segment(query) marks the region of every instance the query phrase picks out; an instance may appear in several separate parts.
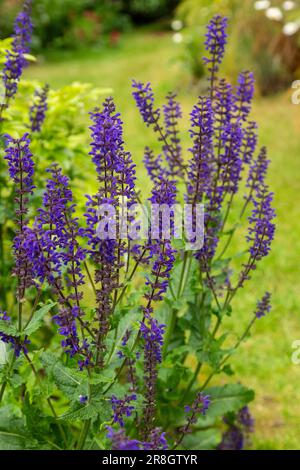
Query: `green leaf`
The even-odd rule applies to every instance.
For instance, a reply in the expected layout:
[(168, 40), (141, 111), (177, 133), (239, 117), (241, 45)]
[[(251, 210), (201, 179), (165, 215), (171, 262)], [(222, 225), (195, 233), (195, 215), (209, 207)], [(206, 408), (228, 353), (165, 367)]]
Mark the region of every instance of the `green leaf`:
[(40, 328), (43, 322), (43, 320), (45, 316), (56, 304), (56, 303), (51, 302), (45, 305), (35, 312), (30, 322), (27, 326), (23, 331), (23, 333), (29, 336), (30, 335)]
[(0, 320), (0, 331), (5, 334), (13, 336), (20, 336), (21, 334), (18, 330), (18, 328), (14, 325), (9, 322), (4, 320)]
[(208, 417), (213, 417), (222, 416), (229, 412), (237, 411), (254, 399), (254, 392), (251, 390), (240, 384), (227, 384), (220, 387), (213, 387), (205, 390), (205, 394), (210, 395), (211, 403), (207, 413)]
[(110, 403), (106, 400), (101, 399), (97, 400), (93, 400), (85, 406), (80, 406), (82, 407), (76, 409), (72, 408), (61, 416), (60, 417), (61, 420), (72, 421), (83, 421), (96, 418), (100, 415), (102, 422), (110, 418), (111, 412), (111, 408)]
[(38, 442), (30, 436), (26, 428), (25, 424), (24, 419), (16, 416), (16, 411), (11, 405), (0, 408), (0, 450), (14, 450), (29, 449), (33, 449), (38, 447)]
[(62, 364), (60, 360), (53, 354), (44, 352), (41, 356), (41, 360), (46, 369), (47, 374), (49, 378), (53, 380), (58, 388), (65, 393), (68, 398), (73, 399), (77, 399), (81, 393), (81, 389), (84, 385), (83, 382), (84, 378), (83, 374), (76, 370), (76, 371)]
[(214, 429), (208, 429), (199, 431), (185, 437), (183, 442), (185, 448), (191, 449), (204, 450), (213, 450), (217, 447), (221, 440), (221, 431)]

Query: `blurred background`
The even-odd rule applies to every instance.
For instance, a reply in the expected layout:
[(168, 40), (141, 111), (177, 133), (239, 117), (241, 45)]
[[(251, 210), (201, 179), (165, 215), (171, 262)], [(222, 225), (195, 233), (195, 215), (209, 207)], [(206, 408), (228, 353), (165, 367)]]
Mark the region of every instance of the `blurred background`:
[[(204, 37), (206, 25), (215, 12), (229, 17), (229, 44), (221, 73), (235, 84), (239, 70), (252, 69), (256, 78), (256, 95), (253, 114), (259, 125), (259, 143), (268, 147), (271, 164), (269, 183), (276, 196), (277, 234), (271, 256), (262, 265), (235, 306), (236, 314), (228, 322), (228, 327), (235, 331), (242, 331), (257, 297), (267, 289), (273, 292), (273, 312), (257, 324), (255, 332), (233, 361), (237, 379), (256, 390), (256, 399), (251, 408), (257, 423), (252, 447), (260, 449), (300, 449), (300, 409), (297, 405), (300, 392), (300, 365), (292, 364), (293, 342), (300, 339), (299, 293), (300, 231), (299, 197), (300, 191), (300, 104), (292, 97), (300, 84), (300, 33), (300, 1), (264, 0), (34, 0), (33, 17), (35, 28), (32, 52), (38, 60), (26, 70), (25, 79), (47, 83), (55, 89), (80, 81), (94, 86), (112, 90), (119, 110), (125, 122), (125, 140), (137, 165), (140, 187), (150, 188), (141, 162), (145, 144), (157, 148), (154, 136), (142, 123), (131, 96), (131, 79), (151, 81), (159, 104), (168, 91), (176, 91), (183, 106), (184, 114), (183, 131), (188, 130), (188, 115), (197, 97), (205, 88), (205, 70), (202, 63)], [(2, 39), (11, 35), (14, 18), (22, 2), (18, 0), (0, 0), (0, 34)], [(79, 163), (87, 174), (92, 171), (88, 157)], [(184, 132), (184, 142), (188, 148), (188, 133)], [(87, 114), (84, 118), (87, 130), (89, 123)], [(90, 139), (86, 130), (86, 143)]]

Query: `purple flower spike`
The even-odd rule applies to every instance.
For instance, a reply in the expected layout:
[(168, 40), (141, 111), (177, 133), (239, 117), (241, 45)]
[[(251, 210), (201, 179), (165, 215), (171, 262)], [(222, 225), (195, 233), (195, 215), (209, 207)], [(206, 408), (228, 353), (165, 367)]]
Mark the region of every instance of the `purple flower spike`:
[(252, 72), (247, 71), (240, 73), (238, 80), (238, 84), (235, 95), (234, 100), (234, 107), (235, 115), (236, 119), (241, 119), (242, 121), (246, 121), (251, 110), (251, 105), (254, 93), (254, 76)]
[(33, 182), (34, 168), (34, 164), (29, 146), (30, 142), (28, 134), (24, 134), (20, 139), (14, 139), (10, 136), (6, 136), (6, 142), (7, 146), (5, 152), (5, 159), (8, 163), (9, 175), (15, 186), (15, 208), (17, 231), (13, 243), (13, 248), (15, 261), (15, 265), (13, 272), (16, 276), (18, 280), (17, 297), (22, 300), (25, 292), (25, 289), (33, 285), (33, 278), (32, 265), (28, 260), (26, 251), (24, 246), (26, 238), (25, 234), (27, 229), (28, 220), (27, 220), (29, 197), (33, 192), (34, 187)]
[(271, 311), (271, 304), (270, 302), (271, 298), (271, 294), (268, 292), (266, 292), (262, 298), (257, 304), (257, 308), (255, 312), (255, 315), (258, 319), (264, 316)]
[(207, 28), (206, 39), (205, 43), (206, 49), (210, 56), (202, 58), (207, 66), (210, 73), (210, 86), (211, 98), (214, 94), (214, 87), (216, 79), (216, 73), (218, 72), (220, 64), (221, 64), (224, 56), (227, 39), (226, 28), (227, 30), (227, 18), (217, 15), (212, 18)]
[(115, 227), (114, 233), (105, 232), (106, 238), (99, 236), (98, 229), (100, 220), (97, 211), (104, 204), (110, 205), (112, 209), (118, 209), (122, 201), (126, 198), (128, 206), (136, 202), (135, 181), (135, 166), (132, 161), (130, 153), (125, 152), (123, 138), (123, 125), (112, 98), (107, 98), (101, 110), (97, 109), (91, 114), (92, 123), (91, 130), (92, 141), (90, 154), (95, 165), (99, 183), (99, 188), (96, 195), (88, 197), (86, 214), (87, 228), (85, 232), (90, 248), (89, 252), (96, 265), (95, 275), (97, 308), (96, 312), (99, 331), (97, 335), (97, 355), (98, 365), (102, 365), (105, 351), (105, 339), (110, 327), (110, 317), (112, 310), (112, 295), (119, 286), (119, 273), (124, 264), (124, 254), (126, 250), (126, 243), (122, 238), (118, 238), (119, 229), (116, 218), (113, 213), (109, 225)]
[(252, 199), (253, 193), (259, 191), (259, 188), (264, 184), (269, 164), (269, 160), (267, 158), (267, 151), (265, 147), (262, 147), (257, 157), (254, 161), (250, 167), (248, 176), (247, 181), (247, 186), (250, 190), (249, 198)]
[(168, 450), (168, 443), (165, 436), (166, 432), (162, 432), (161, 428), (154, 428), (150, 433), (150, 438), (149, 442), (144, 442), (143, 445), (143, 450)]
[(250, 121), (246, 127), (244, 134), (243, 143), (243, 162), (248, 165), (252, 163), (253, 161), (253, 156), (255, 152), (258, 138), (257, 137), (257, 124), (254, 122)]
[(146, 436), (151, 430), (153, 420), (155, 412), (155, 402), (157, 373), (157, 366), (162, 360), (162, 355), (161, 351), (163, 343), (163, 337), (165, 329), (165, 325), (159, 324), (157, 320), (153, 318), (150, 314), (145, 313), (145, 320), (141, 324), (141, 335), (144, 341), (144, 360), (145, 382), (146, 387), (145, 396), (144, 421), (145, 428), (144, 435)]
[(184, 175), (183, 167), (184, 165), (182, 157), (182, 148), (180, 144), (180, 141), (178, 125), (179, 121), (182, 117), (182, 113), (180, 104), (176, 100), (176, 94), (172, 93), (169, 93), (166, 98), (167, 102), (163, 107), (164, 116), (166, 133), (166, 138), (169, 143), (170, 141), (170, 146), (165, 144), (163, 147), (164, 154), (169, 165), (170, 176), (175, 177), (183, 177)]
[[(166, 98), (167, 102), (163, 108), (165, 127), (160, 123), (161, 111), (159, 108), (155, 108), (154, 103), (154, 96), (150, 82), (145, 84), (133, 80), (132, 86), (134, 90), (132, 94), (135, 100), (143, 120), (148, 127), (153, 125), (153, 130), (157, 133), (159, 142), (162, 143), (163, 154), (170, 168), (162, 170), (165, 176), (170, 176), (174, 179), (176, 177), (183, 177), (185, 168), (181, 153), (182, 153), (180, 142), (178, 127), (178, 122), (182, 115), (179, 103), (175, 100), (176, 96), (174, 93), (169, 93)], [(153, 172), (152, 168), (157, 162), (161, 167), (161, 157), (154, 158), (153, 154), (147, 150), (145, 158), (147, 168), (152, 179), (157, 172)]]
[(189, 179), (188, 190), (188, 202), (192, 204), (201, 203), (208, 189), (211, 176), (211, 169), (210, 164), (212, 159), (213, 145), (213, 113), (210, 99), (200, 97), (198, 103), (194, 108), (191, 114), (191, 127), (190, 134), (193, 141), (193, 146), (190, 150), (192, 157), (190, 161), (188, 175)]
[(148, 147), (146, 147), (144, 153), (144, 157), (143, 161), (145, 165), (146, 169), (151, 180), (155, 183), (159, 181), (160, 177), (166, 173), (165, 167), (164, 169), (162, 165), (163, 161), (163, 160), (161, 155), (156, 156), (152, 150)]
[(250, 218), (249, 217), (250, 225), (248, 232), (247, 241), (251, 244), (249, 249), (253, 262), (250, 269), (255, 269), (254, 263), (260, 260), (264, 257), (267, 256), (270, 250), (271, 243), (274, 237), (275, 229), (275, 224), (272, 222), (275, 217), (275, 212), (271, 205), (273, 200), (273, 194), (268, 192), (267, 186), (262, 186), (258, 191), (255, 199), (254, 200), (254, 209)]
[(186, 424), (181, 428), (182, 435), (180, 441), (180, 443), (185, 434), (187, 434), (191, 432), (192, 425), (197, 423), (200, 414), (205, 415), (208, 409), (211, 402), (209, 395), (205, 395), (201, 392), (199, 392), (194, 400), (193, 404), (185, 407), (185, 412), (189, 414)]
[(140, 441), (131, 439), (126, 436), (125, 433), (124, 429), (119, 429), (121, 430), (116, 431), (111, 427), (107, 427), (108, 433), (107, 432), (107, 436), (111, 441), (112, 445), (111, 450), (141, 450), (142, 448), (142, 444)]
[(124, 420), (123, 416), (130, 417), (135, 409), (136, 408), (132, 405), (129, 404), (133, 401), (136, 401), (137, 397), (135, 394), (134, 394), (126, 396), (124, 399), (117, 399), (117, 397), (113, 395), (112, 395), (111, 399), (111, 403), (113, 412), (113, 421), (114, 423), (118, 423), (121, 427), (124, 427)]
[(32, 25), (30, 17), (31, 11), (31, 0), (28, 0), (24, 2), (23, 10), (18, 15), (15, 20), (12, 50), (7, 52), (3, 72), (3, 81), (5, 89), (5, 97), (4, 106), (7, 106), (9, 99), (13, 98), (17, 91), (18, 83), (21, 77), (24, 68), (27, 64), (27, 61), (24, 55), (29, 52), (29, 44), (31, 40), (32, 30)]
[(160, 117), (160, 109), (154, 107), (154, 94), (150, 83), (144, 84), (141, 82), (136, 82), (134, 79), (132, 83), (133, 90), (134, 90), (132, 94), (136, 102), (137, 106), (144, 121), (147, 126), (153, 125), (157, 125), (157, 123)]

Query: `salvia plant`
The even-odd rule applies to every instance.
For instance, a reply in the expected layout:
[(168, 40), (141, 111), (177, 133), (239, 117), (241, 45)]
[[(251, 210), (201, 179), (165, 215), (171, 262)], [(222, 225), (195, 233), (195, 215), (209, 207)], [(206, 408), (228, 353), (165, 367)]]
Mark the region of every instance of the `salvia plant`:
[[(250, 313), (247, 326), (234, 342), (224, 320), (233, 313), (233, 301), (241, 290), (246, 288), (258, 265), (269, 252), (275, 229), (272, 199), (266, 180), (269, 161), (265, 148), (257, 149), (257, 125), (250, 118), (255, 79), (250, 71), (242, 72), (235, 87), (219, 76), (226, 45), (227, 19), (216, 15), (208, 25), (205, 42), (208, 79), (207, 93), (199, 97), (190, 115), (190, 145), (187, 152), (181, 142), (181, 108), (174, 93), (169, 93), (162, 108), (157, 107), (150, 83), (133, 82), (133, 97), (145, 125), (153, 129), (161, 146), (160, 154), (146, 146), (144, 160), (151, 189), (148, 205), (151, 215), (162, 204), (170, 213), (170, 234), (163, 230), (163, 215), (159, 212), (158, 234), (147, 209), (136, 215), (142, 196), (137, 184), (134, 160), (123, 139), (123, 123), (111, 97), (90, 113), (90, 149), (85, 151), (90, 160), (89, 172), (97, 178), (97, 190), (85, 196), (85, 210), (76, 204), (72, 179), (55, 160), (45, 172), (43, 180), (36, 178), (39, 162), (31, 142), (41, 130), (49, 109), (49, 87), (37, 88), (29, 110), (27, 131), (17, 136), (4, 133), (3, 161), (6, 166), (4, 177), (12, 191), (14, 216), (9, 229), (14, 233), (10, 248), (14, 262), (0, 318), (1, 373), (0, 448), (153, 450), (176, 449), (240, 449), (247, 444), (254, 425), (248, 406), (255, 394), (240, 383), (225, 382), (225, 377), (233, 374), (229, 360), (249, 334), (254, 324), (270, 311), (270, 293), (266, 292)], [(2, 113), (14, 98), (25, 63), (31, 34), (30, 5), (28, 0), (16, 21), (12, 52), (7, 53), (3, 74), (4, 89)], [(195, 217), (200, 204), (204, 212), (202, 243), (198, 246), (177, 237), (176, 206), (182, 204), (191, 208), (184, 225), (195, 229)], [(149, 229), (142, 238), (133, 236), (147, 219)], [(126, 209), (130, 225), (124, 229), (121, 215)], [(7, 125), (2, 115), (1, 126)]]

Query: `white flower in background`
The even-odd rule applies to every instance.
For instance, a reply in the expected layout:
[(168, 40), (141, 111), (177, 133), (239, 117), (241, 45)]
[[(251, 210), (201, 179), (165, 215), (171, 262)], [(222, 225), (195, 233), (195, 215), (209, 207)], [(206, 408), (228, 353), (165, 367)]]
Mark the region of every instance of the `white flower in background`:
[(294, 1), (284, 1), (283, 4), (283, 9), (287, 11), (289, 11), (295, 8), (296, 5)]
[(254, 5), (255, 10), (259, 11), (261, 10), (265, 10), (270, 7), (271, 3), (269, 0), (260, 0), (255, 2)]
[(283, 14), (279, 7), (270, 7), (272, 8), (268, 8), (265, 13), (268, 19), (276, 21), (281, 21), (283, 18)]
[(300, 24), (296, 22), (288, 22), (290, 23), (286, 23), (283, 28), (283, 33), (288, 36), (291, 36), (297, 33), (300, 27)]
[(175, 31), (180, 31), (182, 29), (183, 25), (182, 21), (180, 20), (173, 20), (171, 24), (171, 28)]
[(175, 33), (172, 38), (174, 43), (178, 44), (182, 42), (183, 40), (183, 35), (180, 33)]

